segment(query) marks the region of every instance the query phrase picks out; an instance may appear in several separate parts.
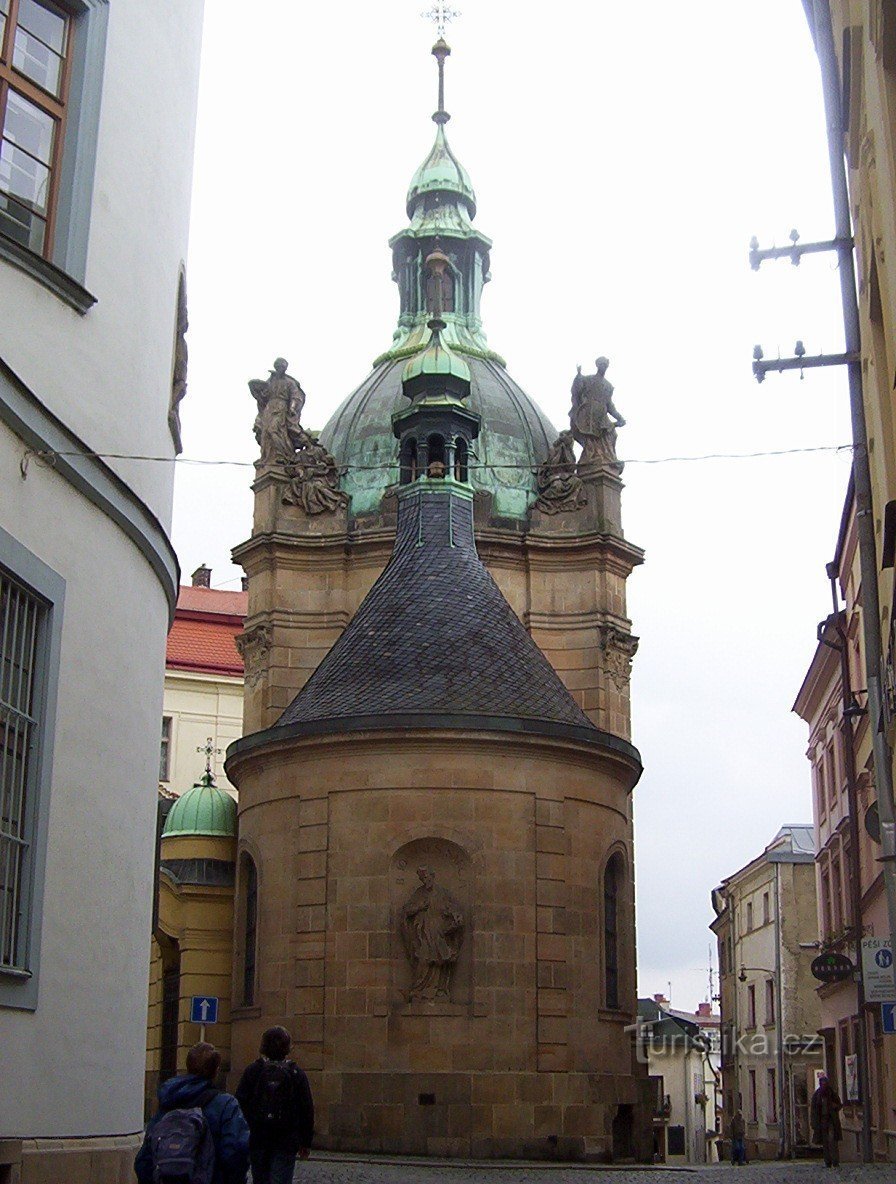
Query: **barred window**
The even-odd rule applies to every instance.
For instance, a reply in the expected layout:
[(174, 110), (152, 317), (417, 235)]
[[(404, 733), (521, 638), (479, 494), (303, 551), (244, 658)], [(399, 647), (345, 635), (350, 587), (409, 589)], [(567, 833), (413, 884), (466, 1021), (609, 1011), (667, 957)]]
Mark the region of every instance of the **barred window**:
[(244, 943), (243, 966), (243, 984), (242, 1001), (245, 1006), (253, 1006), (255, 999), (255, 983), (257, 948), (258, 890), (257, 873), (254, 861), (246, 854), (243, 861), (244, 884)]
[(167, 783), (170, 779), (170, 755), (172, 728), (172, 717), (165, 716), (162, 721), (159, 774), (159, 780)]
[(37, 674), (36, 665), (38, 636), (45, 605), (18, 583), (5, 575), (0, 574), (0, 726), (2, 730), (2, 752), (0, 756), (0, 970), (28, 970), (28, 893), (34, 805), (30, 798), (33, 776), (31, 767), (37, 742), (36, 693)]
[(619, 974), (619, 901), (621, 870), (621, 862), (618, 855), (613, 855), (604, 872), (604, 980), (605, 1006), (610, 1009), (618, 1009), (620, 1005)]
[(51, 0), (0, 0), (0, 209), (0, 231), (40, 256), (51, 257), (66, 109), (71, 17)]

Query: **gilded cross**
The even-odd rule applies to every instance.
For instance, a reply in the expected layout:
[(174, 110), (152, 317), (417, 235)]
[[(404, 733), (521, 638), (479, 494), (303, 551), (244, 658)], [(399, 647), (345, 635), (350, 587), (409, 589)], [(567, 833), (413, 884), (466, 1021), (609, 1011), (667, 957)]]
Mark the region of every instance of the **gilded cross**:
[(462, 14), (458, 11), (453, 9), (442, 0), (437, 0), (428, 11), (421, 13), (421, 16), (432, 21), (435, 26), (439, 39), (444, 38), (447, 24)]
[(206, 754), (206, 766), (205, 771), (207, 775), (212, 775), (211, 761), (214, 755), (219, 755), (221, 750), (215, 747), (213, 737), (208, 737), (205, 746), (197, 746), (196, 752)]

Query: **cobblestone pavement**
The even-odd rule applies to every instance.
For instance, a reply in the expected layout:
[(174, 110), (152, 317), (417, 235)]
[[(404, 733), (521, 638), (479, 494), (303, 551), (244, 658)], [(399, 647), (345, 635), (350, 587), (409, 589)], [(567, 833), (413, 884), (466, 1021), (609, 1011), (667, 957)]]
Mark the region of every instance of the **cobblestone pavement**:
[(548, 1165), (537, 1163), (501, 1163), (474, 1161), (426, 1161), (385, 1157), (373, 1159), (356, 1156), (315, 1153), (312, 1158), (297, 1166), (296, 1184), (594, 1184), (661, 1184), (662, 1180), (680, 1179), (683, 1184), (736, 1184), (790, 1184), (813, 1184), (817, 1181), (881, 1184), (895, 1177), (894, 1165), (844, 1165), (837, 1169), (825, 1169), (821, 1161), (787, 1163), (755, 1162), (738, 1169), (727, 1165), (667, 1167), (662, 1165), (647, 1167), (572, 1165)]

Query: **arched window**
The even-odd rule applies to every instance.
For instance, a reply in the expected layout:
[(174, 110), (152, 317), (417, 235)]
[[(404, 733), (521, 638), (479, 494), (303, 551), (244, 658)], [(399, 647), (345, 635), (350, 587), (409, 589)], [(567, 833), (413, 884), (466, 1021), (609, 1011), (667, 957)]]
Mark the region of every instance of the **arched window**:
[(619, 971), (619, 926), (620, 898), (622, 883), (622, 860), (620, 854), (614, 854), (608, 862), (604, 874), (603, 890), (604, 904), (604, 968), (605, 1006), (609, 1009), (616, 1009), (620, 1008)]
[(417, 444), (415, 439), (409, 437), (402, 443), (400, 463), (400, 485), (411, 484), (417, 477)]
[(258, 885), (255, 863), (249, 855), (243, 854), (243, 966), (242, 1001), (244, 1006), (254, 1005), (257, 955)]
[(455, 480), (462, 482), (468, 482), (468, 448), (466, 440), (459, 436), (456, 441), (455, 450), (454, 476)]
[(444, 438), (440, 435), (434, 434), (429, 437), (428, 444), (428, 456), (427, 475), (432, 478), (439, 478), (444, 477), (446, 471)]

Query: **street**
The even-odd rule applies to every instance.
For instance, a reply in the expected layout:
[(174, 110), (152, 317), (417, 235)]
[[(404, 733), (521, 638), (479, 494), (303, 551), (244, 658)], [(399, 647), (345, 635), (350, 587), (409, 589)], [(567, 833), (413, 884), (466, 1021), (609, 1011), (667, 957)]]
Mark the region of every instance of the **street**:
[(642, 1166), (554, 1165), (526, 1162), (508, 1164), (488, 1161), (427, 1161), (387, 1157), (372, 1159), (367, 1157), (316, 1153), (312, 1158), (298, 1165), (295, 1179), (298, 1184), (589, 1184), (601, 1177), (609, 1177), (612, 1184), (648, 1184), (661, 1176), (678, 1176), (694, 1184), (733, 1184), (734, 1177), (759, 1184), (782, 1184), (793, 1181), (797, 1184), (813, 1184), (817, 1180), (834, 1180), (860, 1183), (893, 1179), (893, 1164), (862, 1165), (848, 1164), (836, 1169), (825, 1169), (821, 1161), (773, 1162), (754, 1162), (742, 1168), (734, 1168), (727, 1164), (684, 1166)]

